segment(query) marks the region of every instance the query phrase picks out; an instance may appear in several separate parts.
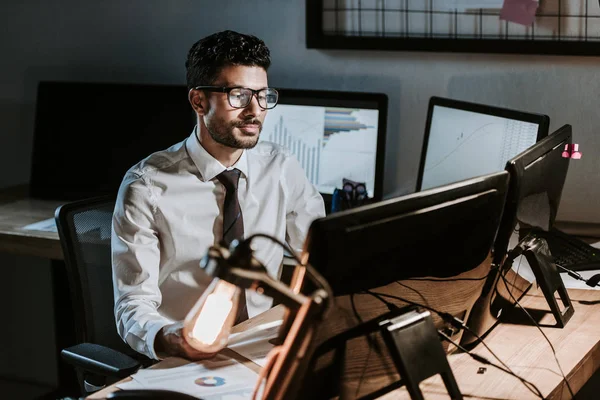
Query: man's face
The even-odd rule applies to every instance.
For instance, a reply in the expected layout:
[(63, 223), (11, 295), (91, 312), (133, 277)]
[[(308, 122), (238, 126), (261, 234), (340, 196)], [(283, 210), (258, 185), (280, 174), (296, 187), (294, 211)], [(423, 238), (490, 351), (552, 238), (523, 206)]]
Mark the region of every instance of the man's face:
[[(253, 148), (257, 144), (264, 119), (268, 112), (259, 106), (257, 98), (253, 96), (249, 104), (244, 108), (234, 108), (228, 103), (228, 93), (205, 92), (207, 97), (208, 104), (207, 111), (204, 116), (204, 122), (211, 137), (218, 143), (232, 148), (243, 149)], [(223, 87), (242, 87), (256, 90), (268, 87), (267, 74), (263, 68), (252, 66), (230, 66), (223, 69), (213, 85)]]

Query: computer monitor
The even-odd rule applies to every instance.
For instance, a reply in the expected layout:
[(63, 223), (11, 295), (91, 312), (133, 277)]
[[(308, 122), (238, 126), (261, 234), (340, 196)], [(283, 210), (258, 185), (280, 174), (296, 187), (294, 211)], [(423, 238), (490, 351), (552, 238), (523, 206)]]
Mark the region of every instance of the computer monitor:
[(430, 98), (419, 171), (417, 181), (417, 191), (481, 175), (503, 170), (508, 160), (520, 153), (547, 135), (549, 127), (549, 117), (544, 115), (473, 103), (435, 96)]
[(196, 122), (193, 111), (188, 101), (187, 88), (183, 85), (162, 85), (45, 81), (39, 83), (37, 96), (30, 190), (33, 197), (44, 199), (73, 200), (105, 194), (116, 193), (127, 170), (136, 163), (153, 152), (167, 148), (189, 136)]
[(308, 255), (308, 262), (328, 280), (336, 296), (354, 293), (388, 284), (398, 280), (416, 277), (451, 277), (476, 268), (488, 257), (495, 239), (503, 209), (508, 186), (508, 172), (501, 171), (424, 191), (337, 213), (313, 221), (310, 227), (304, 250)]
[(280, 89), (280, 96), (278, 106), (270, 110), (264, 122), (260, 140), (270, 141), (283, 145), (295, 155), (307, 176), (327, 201), (331, 196), (336, 188), (341, 188), (343, 178), (366, 183), (368, 195), (378, 201), (382, 199), (384, 158), (388, 101), (387, 95), (380, 93), (370, 93), (312, 90)]
[(550, 231), (554, 224), (558, 210), (571, 158), (563, 155), (566, 145), (572, 144), (572, 125), (566, 124), (528, 149), (507, 162), (506, 169), (510, 173), (511, 181), (509, 188), (504, 216), (500, 228), (495, 246), (495, 258), (497, 262), (503, 259), (509, 249), (509, 242), (512, 235), (519, 231), (534, 229), (545, 231)]
[[(490, 274), (483, 288), (481, 297), (477, 301), (467, 325), (480, 336), (484, 335), (497, 323), (499, 313), (513, 306), (518, 299), (530, 288), (528, 279), (519, 279), (520, 285), (513, 281), (510, 288), (513, 296), (510, 296), (504, 283), (500, 282), (500, 273), (507, 274), (506, 269), (500, 269), (507, 254), (519, 241), (530, 228), (549, 231), (554, 224), (571, 158), (562, 156), (566, 145), (572, 143), (572, 126), (567, 124), (563, 126), (526, 150), (508, 161), (505, 168), (510, 173), (510, 181), (505, 208), (494, 246), (494, 264), (499, 267), (494, 274)], [(475, 342), (477, 338), (465, 333), (463, 344)], [(522, 261), (515, 261), (514, 265), (520, 265)]]

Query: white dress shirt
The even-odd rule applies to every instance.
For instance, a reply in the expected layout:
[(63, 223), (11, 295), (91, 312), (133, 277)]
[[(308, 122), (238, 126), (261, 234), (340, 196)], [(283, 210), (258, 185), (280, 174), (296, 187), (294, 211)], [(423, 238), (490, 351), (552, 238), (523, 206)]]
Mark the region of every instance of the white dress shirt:
[[(194, 131), (187, 139), (165, 150), (153, 154), (131, 168), (126, 174), (120, 187), (113, 218), (112, 255), (116, 323), (119, 334), (133, 349), (151, 358), (158, 359), (154, 349), (155, 336), (162, 327), (173, 322), (183, 320), (211, 280), (199, 266), (199, 262), (211, 245), (218, 243), (222, 236), (224, 187), (215, 177), (226, 169), (201, 146)], [(265, 233), (287, 242), (296, 250), (301, 250), (310, 224), (314, 219), (325, 215), (322, 197), (309, 181), (297, 160), (289, 151), (273, 143), (260, 141), (254, 149), (244, 151), (235, 166), (241, 173), (238, 189), (238, 198), (242, 212), (245, 238), (255, 233)], [(283, 248), (266, 239), (258, 238), (253, 241), (256, 257), (263, 263), (272, 276), (279, 276), (283, 257)], [(272, 307), (271, 299), (253, 292), (246, 291), (248, 313), (250, 318)]]

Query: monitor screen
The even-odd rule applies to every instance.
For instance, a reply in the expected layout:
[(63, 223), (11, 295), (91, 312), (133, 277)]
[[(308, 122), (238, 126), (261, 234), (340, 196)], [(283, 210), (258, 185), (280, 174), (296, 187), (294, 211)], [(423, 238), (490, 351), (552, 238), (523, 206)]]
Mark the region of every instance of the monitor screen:
[(39, 82), (37, 96), (30, 190), (33, 197), (44, 199), (73, 200), (100, 195), (116, 193), (126, 171), (132, 166), (155, 151), (165, 149), (189, 136), (196, 122), (194, 113), (188, 101), (186, 85), (157, 85), (69, 82)]
[(379, 93), (368, 93), (280, 89), (280, 98), (277, 106), (270, 110), (264, 122), (260, 139), (277, 143), (289, 149), (296, 157), (303, 168), (308, 178), (323, 195), (331, 195), (336, 188), (341, 188), (343, 178), (365, 183), (369, 196), (381, 201), (382, 195), (382, 188), (387, 110), (387, 95)]
[(309, 263), (328, 280), (335, 295), (349, 294), (385, 285), (398, 280), (416, 277), (446, 277), (455, 276), (478, 267), (489, 255), (497, 232), (508, 186), (508, 171), (491, 174), (337, 213), (313, 221), (305, 245)]
[(508, 160), (520, 153), (548, 134), (549, 119), (546, 115), (535, 114), (478, 104), (436, 97), (430, 99), (420, 168), (417, 185), (417, 191), (481, 175), (503, 170)]

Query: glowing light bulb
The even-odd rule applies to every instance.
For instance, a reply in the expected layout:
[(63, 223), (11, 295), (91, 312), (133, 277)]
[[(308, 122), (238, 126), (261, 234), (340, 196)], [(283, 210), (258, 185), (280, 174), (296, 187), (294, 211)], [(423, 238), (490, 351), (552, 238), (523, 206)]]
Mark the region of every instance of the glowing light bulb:
[(240, 291), (238, 287), (220, 279), (215, 278), (186, 317), (184, 321), (183, 332), (185, 340), (194, 348), (199, 351), (210, 353), (219, 351), (226, 346), (230, 331), (234, 323), (238, 307)]

